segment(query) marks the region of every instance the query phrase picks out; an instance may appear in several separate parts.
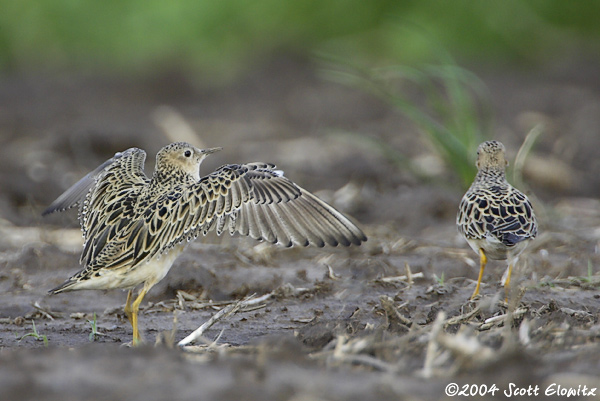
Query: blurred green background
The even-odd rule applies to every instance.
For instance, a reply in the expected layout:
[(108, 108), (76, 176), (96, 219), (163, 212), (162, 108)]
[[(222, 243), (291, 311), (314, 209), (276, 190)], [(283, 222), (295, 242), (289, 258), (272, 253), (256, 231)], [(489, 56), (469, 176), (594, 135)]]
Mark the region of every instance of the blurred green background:
[[(277, 139), (286, 136), (282, 132), (297, 132), (299, 136), (339, 132), (371, 153), (382, 156), (403, 172), (407, 171), (424, 180), (444, 174), (444, 165), (465, 189), (475, 175), (474, 156), (478, 144), (493, 137), (505, 140), (511, 149), (540, 150), (564, 162), (565, 182), (576, 182), (571, 178), (596, 169), (595, 111), (581, 117), (575, 110), (592, 110), (596, 102), (584, 90), (593, 91), (600, 51), (600, 1), (524, 0), (485, 1), (411, 0), (172, 0), (117, 0), (95, 1), (69, 0), (0, 0), (0, 77), (7, 77), (0, 97), (11, 102), (12, 108), (0, 106), (6, 121), (0, 123), (0, 135), (7, 138), (23, 130), (22, 122), (43, 127), (39, 132), (32, 128), (32, 137), (42, 137), (48, 133), (84, 133), (77, 139), (93, 132), (154, 132), (149, 116), (158, 104), (169, 104), (188, 93), (203, 94), (178, 107), (205, 137), (209, 137), (209, 121), (247, 122), (260, 120), (260, 142), (272, 131)], [(364, 103), (339, 101), (357, 93), (374, 95), (402, 118), (391, 123)], [(321, 93), (309, 76), (337, 82)], [(521, 167), (530, 152), (521, 152), (513, 180), (521, 183)], [(534, 81), (545, 72), (563, 70), (564, 82), (554, 77)], [(249, 87), (230, 89), (259, 71), (258, 79)], [(538, 169), (545, 176), (561, 176), (544, 165)], [(229, 89), (241, 107), (227, 101), (225, 89)], [(105, 86), (113, 81), (112, 91), (102, 92), (92, 88)], [(420, 153), (436, 154), (436, 160), (416, 158)], [(236, 133), (236, 127), (227, 126), (214, 131)], [(526, 135), (535, 125), (541, 139)], [(587, 179), (600, 183), (600, 175), (588, 173)], [(245, 110), (247, 115), (233, 117), (234, 110)], [(20, 77), (35, 82), (18, 86)], [(252, 138), (252, 132), (245, 131), (239, 138)], [(76, 80), (83, 77), (93, 77), (87, 84)], [(339, 86), (352, 89), (339, 96)], [(208, 111), (226, 110), (226, 116)], [(276, 64), (283, 60), (295, 60), (290, 64)], [(140, 139), (122, 145), (139, 145)], [(418, 144), (410, 136), (422, 136)], [(314, 85), (316, 96), (306, 88)], [(48, 106), (60, 104), (64, 109)]]
[(120, 74), (150, 74), (157, 71), (179, 70), (201, 79), (226, 80), (278, 53), (310, 55), (317, 51), (338, 54), (374, 64), (391, 62), (414, 63), (435, 60), (440, 49), (445, 49), (462, 61), (483, 61), (494, 64), (534, 65), (553, 59), (587, 54), (600, 51), (600, 1), (530, 0), (472, 1), (422, 0), (417, 1), (363, 0), (227, 0), (223, 1), (191, 0), (118, 0), (96, 1), (66, 0), (1, 0), (0, 5), (0, 69), (4, 71), (22, 71), (80, 69)]

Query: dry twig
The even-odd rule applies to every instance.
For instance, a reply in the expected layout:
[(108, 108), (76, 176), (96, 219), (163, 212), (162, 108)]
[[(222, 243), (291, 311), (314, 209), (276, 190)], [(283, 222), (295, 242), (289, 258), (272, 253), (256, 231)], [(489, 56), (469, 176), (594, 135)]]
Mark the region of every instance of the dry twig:
[(480, 307), (478, 304), (472, 311), (456, 316), (452, 317), (448, 319), (444, 322), (444, 327), (446, 327), (452, 325), (464, 323), (469, 321), (470, 320), (480, 312)]
[(385, 312), (388, 320), (397, 320), (401, 324), (409, 328), (412, 326), (413, 322), (409, 319), (402, 315), (396, 306), (394, 301), (390, 296), (381, 295), (380, 298), (381, 305)]
[(223, 308), (197, 329), (177, 344), (181, 347), (188, 345), (194, 342), (203, 336), (204, 332), (207, 330), (220, 320), (234, 314), (243, 309), (246, 310), (253, 310), (264, 307), (258, 304), (265, 301), (271, 297), (273, 293), (269, 293), (257, 298), (252, 295), (230, 304)]

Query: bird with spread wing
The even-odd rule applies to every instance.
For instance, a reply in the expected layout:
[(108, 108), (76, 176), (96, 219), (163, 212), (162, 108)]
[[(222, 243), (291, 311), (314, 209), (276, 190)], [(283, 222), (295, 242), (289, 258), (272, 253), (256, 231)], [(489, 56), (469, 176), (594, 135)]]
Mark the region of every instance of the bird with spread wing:
[[(222, 148), (199, 149), (187, 143), (177, 142), (162, 148), (156, 156), (156, 168), (151, 178), (144, 173), (145, 151), (134, 148), (116, 154), (67, 190), (44, 211), (43, 215), (75, 207), (79, 207), (79, 220), (84, 239), (83, 250), (80, 261), (84, 268), (61, 285), (51, 290), (51, 294), (84, 289), (129, 289), (124, 311), (133, 328), (133, 344), (141, 341), (138, 325), (138, 313), (141, 302), (148, 291), (166, 275), (189, 241), (212, 230), (219, 234), (226, 231), (285, 246), (342, 246), (359, 245), (367, 239), (364, 233), (350, 220), (331, 206), (289, 180), (273, 164), (263, 163), (231, 164), (223, 166), (205, 177), (200, 177), (199, 169), (203, 159)], [(143, 284), (137, 296), (133, 300), (133, 289)]]

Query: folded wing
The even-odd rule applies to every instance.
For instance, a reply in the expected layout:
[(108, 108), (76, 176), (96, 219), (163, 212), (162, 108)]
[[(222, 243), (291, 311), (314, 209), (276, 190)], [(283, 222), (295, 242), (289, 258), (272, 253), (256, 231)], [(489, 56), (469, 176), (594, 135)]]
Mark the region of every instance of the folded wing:
[(457, 220), (459, 230), (469, 239), (483, 239), (491, 235), (506, 246), (511, 247), (527, 239), (534, 238), (537, 234), (537, 225), (531, 204), (526, 196), (512, 187), (506, 187), (502, 196), (494, 197), (486, 193), (471, 193), (469, 197), (465, 196), (461, 202), (459, 214)]

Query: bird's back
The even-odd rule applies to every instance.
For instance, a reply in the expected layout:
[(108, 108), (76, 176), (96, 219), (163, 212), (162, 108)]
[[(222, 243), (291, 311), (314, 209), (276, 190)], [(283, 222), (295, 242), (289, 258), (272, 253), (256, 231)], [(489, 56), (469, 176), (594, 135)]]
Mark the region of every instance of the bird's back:
[(520, 191), (510, 185), (506, 180), (503, 174), (486, 174), (486, 172), (479, 172), (475, 180), (461, 201), (457, 218), (457, 226), (459, 231), (476, 251), (482, 247), (491, 259), (506, 259), (509, 254), (520, 253), (524, 247), (526, 241), (535, 237), (537, 233), (537, 222), (529, 199)]

